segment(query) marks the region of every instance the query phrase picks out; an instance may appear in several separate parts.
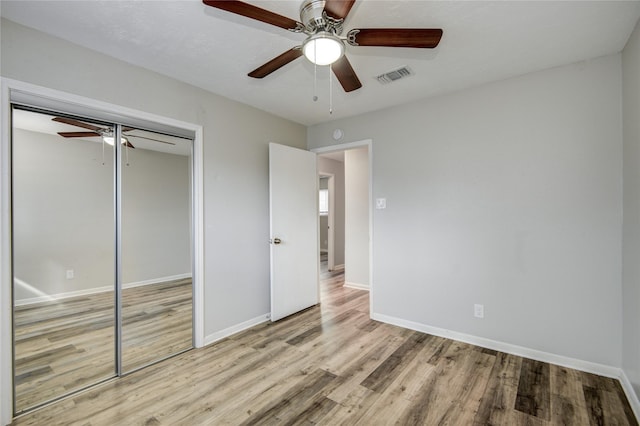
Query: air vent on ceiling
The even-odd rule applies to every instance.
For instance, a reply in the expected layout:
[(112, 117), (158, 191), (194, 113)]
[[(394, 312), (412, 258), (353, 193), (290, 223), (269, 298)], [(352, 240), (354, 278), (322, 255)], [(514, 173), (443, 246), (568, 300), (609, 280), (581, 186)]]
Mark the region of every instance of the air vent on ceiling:
[(404, 78), (414, 75), (413, 71), (408, 67), (405, 66), (398, 69), (379, 75), (375, 78), (382, 84), (387, 84), (398, 80)]

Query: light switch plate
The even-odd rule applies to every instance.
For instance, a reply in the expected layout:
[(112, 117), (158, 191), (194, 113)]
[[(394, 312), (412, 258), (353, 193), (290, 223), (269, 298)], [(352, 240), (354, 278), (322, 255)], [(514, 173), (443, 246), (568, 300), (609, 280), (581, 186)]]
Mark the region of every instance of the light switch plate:
[(385, 209), (386, 207), (386, 198), (377, 198), (376, 201), (376, 209)]

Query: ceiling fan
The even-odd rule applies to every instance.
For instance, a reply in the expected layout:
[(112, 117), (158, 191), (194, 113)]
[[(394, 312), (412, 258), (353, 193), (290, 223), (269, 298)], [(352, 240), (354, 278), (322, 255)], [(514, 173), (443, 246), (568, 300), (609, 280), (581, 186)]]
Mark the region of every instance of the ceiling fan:
[(344, 21), (356, 0), (304, 0), (300, 9), (300, 22), (244, 2), (233, 0), (202, 0), (206, 5), (260, 21), (294, 32), (303, 33), (308, 36), (300, 46), (294, 47), (247, 74), (254, 78), (262, 78), (268, 75), (303, 55), (313, 63), (320, 65), (332, 65), (332, 69), (346, 93), (359, 89), (362, 85), (345, 54), (345, 42), (351, 46), (372, 46), (418, 48), (436, 48), (444, 32), (440, 29), (386, 28), (352, 29), (347, 32), (346, 36), (342, 36)]
[[(77, 120), (65, 117), (53, 117), (52, 121), (58, 122), (86, 129), (91, 131), (63, 132), (58, 132), (58, 135), (67, 138), (77, 138), (98, 137), (102, 137), (103, 141), (112, 145), (114, 141), (114, 133), (112, 128), (106, 128), (87, 123)], [(128, 139), (131, 138), (138, 138), (171, 145), (175, 145), (175, 143), (160, 140), (127, 133), (139, 129), (122, 126), (122, 137), (121, 144), (129, 148), (135, 148)]]

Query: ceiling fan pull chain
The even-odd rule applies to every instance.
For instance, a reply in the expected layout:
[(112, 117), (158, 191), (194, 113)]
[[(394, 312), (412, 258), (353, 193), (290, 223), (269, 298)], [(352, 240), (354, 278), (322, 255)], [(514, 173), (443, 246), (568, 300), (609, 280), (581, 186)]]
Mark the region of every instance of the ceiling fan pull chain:
[(129, 166), (129, 146), (128, 142), (123, 145), (125, 145), (126, 157), (126, 166)]
[(104, 137), (101, 138), (102, 144), (102, 164), (104, 167), (105, 163), (105, 142)]
[(315, 103), (318, 99), (317, 92), (317, 64), (314, 64), (314, 89), (313, 100)]
[(316, 56), (316, 51), (314, 48), (314, 93), (313, 100), (315, 103), (318, 99), (317, 92), (317, 61), (315, 60)]
[(333, 111), (332, 104), (332, 64), (330, 64), (329, 67), (329, 114), (331, 115)]

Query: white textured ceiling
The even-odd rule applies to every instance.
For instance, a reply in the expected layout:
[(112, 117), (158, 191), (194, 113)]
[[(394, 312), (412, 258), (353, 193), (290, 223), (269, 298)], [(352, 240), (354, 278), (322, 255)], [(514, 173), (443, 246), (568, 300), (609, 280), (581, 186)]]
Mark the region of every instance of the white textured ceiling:
[[(333, 78), (333, 114), (329, 115), (329, 81), (327, 67), (318, 67), (317, 88), (318, 101), (314, 103), (314, 67), (302, 57), (261, 80), (247, 78), (247, 73), (288, 49), (301, 43), (305, 36), (205, 6), (200, 0), (164, 1), (15, 1), (1, 0), (1, 14), (5, 18), (155, 71), (303, 124), (309, 125), (379, 109), (439, 94), (621, 51), (640, 16), (640, 1), (435, 1), (401, 0), (392, 1), (358, 0), (345, 22), (345, 28), (406, 27), (442, 28), (444, 32), (440, 45), (434, 50), (347, 46), (347, 55), (364, 86), (360, 90), (345, 94)], [(248, 1), (258, 6), (298, 20), (300, 1)], [(373, 77), (402, 66), (409, 66), (416, 75), (391, 84), (381, 85)]]

